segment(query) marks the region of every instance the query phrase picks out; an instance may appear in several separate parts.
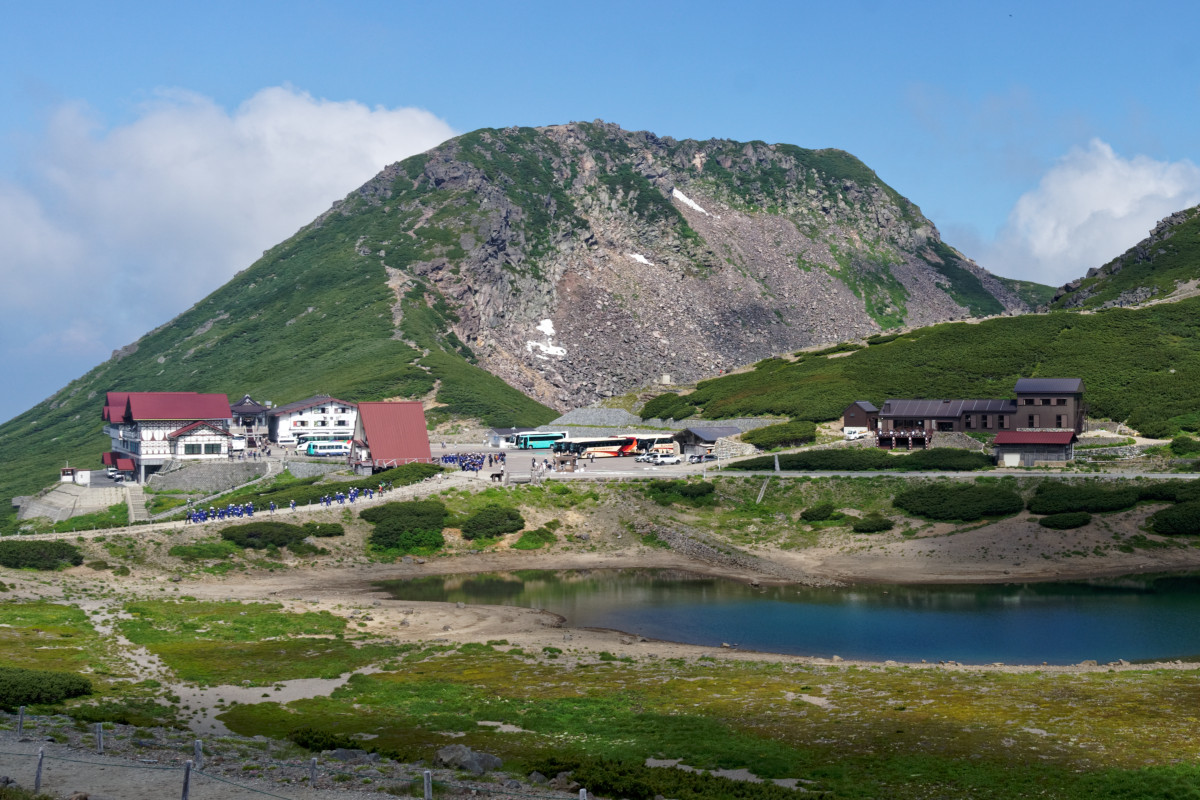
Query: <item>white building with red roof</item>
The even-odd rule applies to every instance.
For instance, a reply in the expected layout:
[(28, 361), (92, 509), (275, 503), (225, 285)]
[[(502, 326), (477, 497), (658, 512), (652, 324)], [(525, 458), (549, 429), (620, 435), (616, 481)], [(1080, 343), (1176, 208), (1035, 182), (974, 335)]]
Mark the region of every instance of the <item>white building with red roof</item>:
[(108, 392), (101, 417), (106, 421), (105, 432), (111, 439), (113, 449), (103, 455), (103, 462), (127, 473), (133, 473), (140, 482), (167, 463), (176, 460), (207, 460), (228, 459), (230, 451), (230, 406), (226, 395), (189, 392)]

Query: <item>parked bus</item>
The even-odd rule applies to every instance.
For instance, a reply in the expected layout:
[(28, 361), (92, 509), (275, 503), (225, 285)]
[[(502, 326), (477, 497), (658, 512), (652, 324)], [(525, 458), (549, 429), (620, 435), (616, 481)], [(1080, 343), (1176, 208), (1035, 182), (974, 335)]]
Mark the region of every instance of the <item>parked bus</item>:
[(636, 444), (635, 449), (638, 454), (648, 454), (656, 452), (676, 453), (676, 446), (673, 434), (662, 434), (660, 435), (654, 435), (640, 436), (636, 437)]
[(632, 437), (577, 437), (560, 439), (552, 445), (553, 452), (557, 454), (573, 455), (581, 457), (594, 456), (598, 458), (603, 457), (619, 457), (633, 454), (636, 443), (636, 439)]
[(515, 448), (523, 450), (549, 450), (555, 442), (567, 438), (568, 434), (564, 431), (550, 432), (533, 431), (516, 434), (515, 439)]
[(350, 443), (346, 441), (332, 442), (328, 442), (310, 441), (304, 448), (304, 453), (309, 456), (327, 457), (328, 456), (349, 456), (350, 452)]

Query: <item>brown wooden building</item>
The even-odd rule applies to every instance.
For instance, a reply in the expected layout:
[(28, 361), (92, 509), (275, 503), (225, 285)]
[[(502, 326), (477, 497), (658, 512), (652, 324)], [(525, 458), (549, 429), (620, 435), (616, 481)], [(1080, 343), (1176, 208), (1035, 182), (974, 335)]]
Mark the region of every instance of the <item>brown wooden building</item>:
[(1017, 409), (1015, 430), (1071, 430), (1077, 434), (1083, 431), (1086, 409), (1082, 399), (1084, 388), (1082, 380), (1077, 378), (1023, 378), (1016, 381)]
[(873, 432), (878, 428), (879, 409), (868, 401), (856, 401), (846, 408), (843, 413), (843, 429), (845, 433), (860, 432)]

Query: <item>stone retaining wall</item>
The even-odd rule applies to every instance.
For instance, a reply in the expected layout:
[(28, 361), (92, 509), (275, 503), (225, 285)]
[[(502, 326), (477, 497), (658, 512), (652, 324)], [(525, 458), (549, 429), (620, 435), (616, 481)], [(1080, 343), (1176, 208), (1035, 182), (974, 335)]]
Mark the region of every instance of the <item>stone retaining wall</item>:
[(284, 460), (281, 466), (296, 478), (308, 478), (325, 475), (329, 473), (348, 469), (347, 464), (340, 462), (336, 463), (324, 462), (294, 461)]
[(148, 479), (147, 484), (150, 489), (159, 491), (170, 490), (182, 490), (213, 494), (231, 489), (265, 474), (268, 468), (266, 461), (259, 461), (177, 462), (180, 466), (171, 465), (169, 470), (165, 468)]

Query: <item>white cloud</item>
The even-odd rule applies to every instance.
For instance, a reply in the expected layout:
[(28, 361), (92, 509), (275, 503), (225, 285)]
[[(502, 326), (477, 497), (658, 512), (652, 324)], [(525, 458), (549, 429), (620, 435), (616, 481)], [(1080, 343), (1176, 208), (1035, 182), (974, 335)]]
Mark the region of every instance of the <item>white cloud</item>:
[[(108, 129), (83, 105), (65, 105), (52, 116), (37, 152), (28, 155), (27, 180), (0, 180), (0, 300), (6, 356), (30, 359), (26, 369), (51, 375), (56, 358), (78, 357), (84, 347), (92, 364), (192, 304), (392, 162), (428, 149), (456, 134), (447, 123), (427, 111), (411, 108), (370, 108), (356, 101), (331, 102), (285, 86), (261, 90), (230, 113), (206, 97), (178, 90), (159, 93), (130, 123)], [(60, 386), (76, 375), (75, 365), (54, 375), (52, 386)], [(29, 404), (0, 410), (0, 420)]]
[(983, 246), (979, 262), (996, 273), (1058, 286), (1085, 274), (1089, 268), (1101, 266), (1144, 238), (1157, 221), (1172, 213), (1200, 202), (1200, 168), (1189, 161), (1163, 162), (1141, 155), (1125, 159), (1104, 142), (1094, 138), (1086, 147), (1074, 148), (1044, 175), (1036, 188), (1019, 197), (995, 243)]

